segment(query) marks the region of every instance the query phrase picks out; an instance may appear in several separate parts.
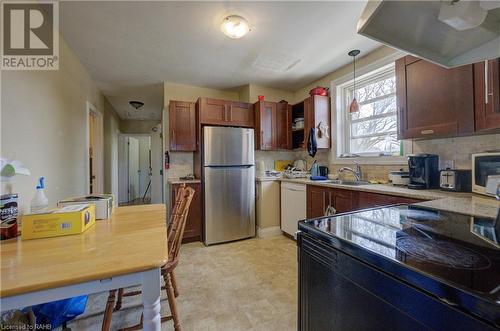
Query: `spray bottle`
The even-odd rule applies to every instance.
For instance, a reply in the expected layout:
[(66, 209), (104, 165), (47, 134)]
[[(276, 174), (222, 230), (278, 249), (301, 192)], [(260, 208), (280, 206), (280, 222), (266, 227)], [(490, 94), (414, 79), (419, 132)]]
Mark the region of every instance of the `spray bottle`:
[(48, 207), (48, 200), (45, 194), (45, 178), (40, 176), (38, 184), (36, 187), (36, 192), (34, 197), (31, 202), (31, 213), (34, 213), (42, 211)]

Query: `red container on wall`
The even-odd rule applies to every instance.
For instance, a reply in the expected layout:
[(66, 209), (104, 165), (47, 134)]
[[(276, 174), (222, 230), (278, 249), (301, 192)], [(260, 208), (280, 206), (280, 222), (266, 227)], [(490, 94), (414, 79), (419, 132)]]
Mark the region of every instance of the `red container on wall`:
[(317, 95), (324, 96), (328, 96), (328, 93), (329, 89), (324, 87), (319, 87), (318, 85), (318, 87), (311, 89), (309, 93), (312, 96)]

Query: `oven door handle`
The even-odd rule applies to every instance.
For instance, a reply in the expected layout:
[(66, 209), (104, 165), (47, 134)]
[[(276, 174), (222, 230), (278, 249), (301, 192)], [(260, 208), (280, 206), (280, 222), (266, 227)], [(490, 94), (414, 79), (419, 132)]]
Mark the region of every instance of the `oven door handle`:
[(438, 297), (439, 300), (444, 303), (450, 306), (458, 306), (458, 304), (449, 300), (449, 299)]

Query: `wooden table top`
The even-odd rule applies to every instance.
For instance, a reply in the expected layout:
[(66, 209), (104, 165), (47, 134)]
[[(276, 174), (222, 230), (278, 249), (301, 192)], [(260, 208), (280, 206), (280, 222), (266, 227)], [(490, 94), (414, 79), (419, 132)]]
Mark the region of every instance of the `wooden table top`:
[(82, 234), (50, 238), (23, 240), (19, 237), (15, 239), (7, 240), (0, 243), (1, 268), (0, 273), (0, 298), (19, 294), (69, 285), (158, 268), (165, 264), (168, 258), (167, 245), (166, 212), (165, 205), (161, 204), (151, 205), (131, 206), (115, 208), (112, 218), (108, 220), (96, 220), (96, 225)]

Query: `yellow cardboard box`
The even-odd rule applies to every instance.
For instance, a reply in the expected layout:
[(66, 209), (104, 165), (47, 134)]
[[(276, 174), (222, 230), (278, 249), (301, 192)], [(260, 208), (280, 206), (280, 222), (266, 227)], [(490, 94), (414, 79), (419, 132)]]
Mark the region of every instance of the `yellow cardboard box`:
[(23, 240), (41, 238), (78, 234), (84, 232), (95, 224), (95, 205), (91, 204), (82, 204), (80, 205), (72, 205), (54, 209), (46, 212), (36, 213), (24, 215), (22, 219), (21, 235)]

